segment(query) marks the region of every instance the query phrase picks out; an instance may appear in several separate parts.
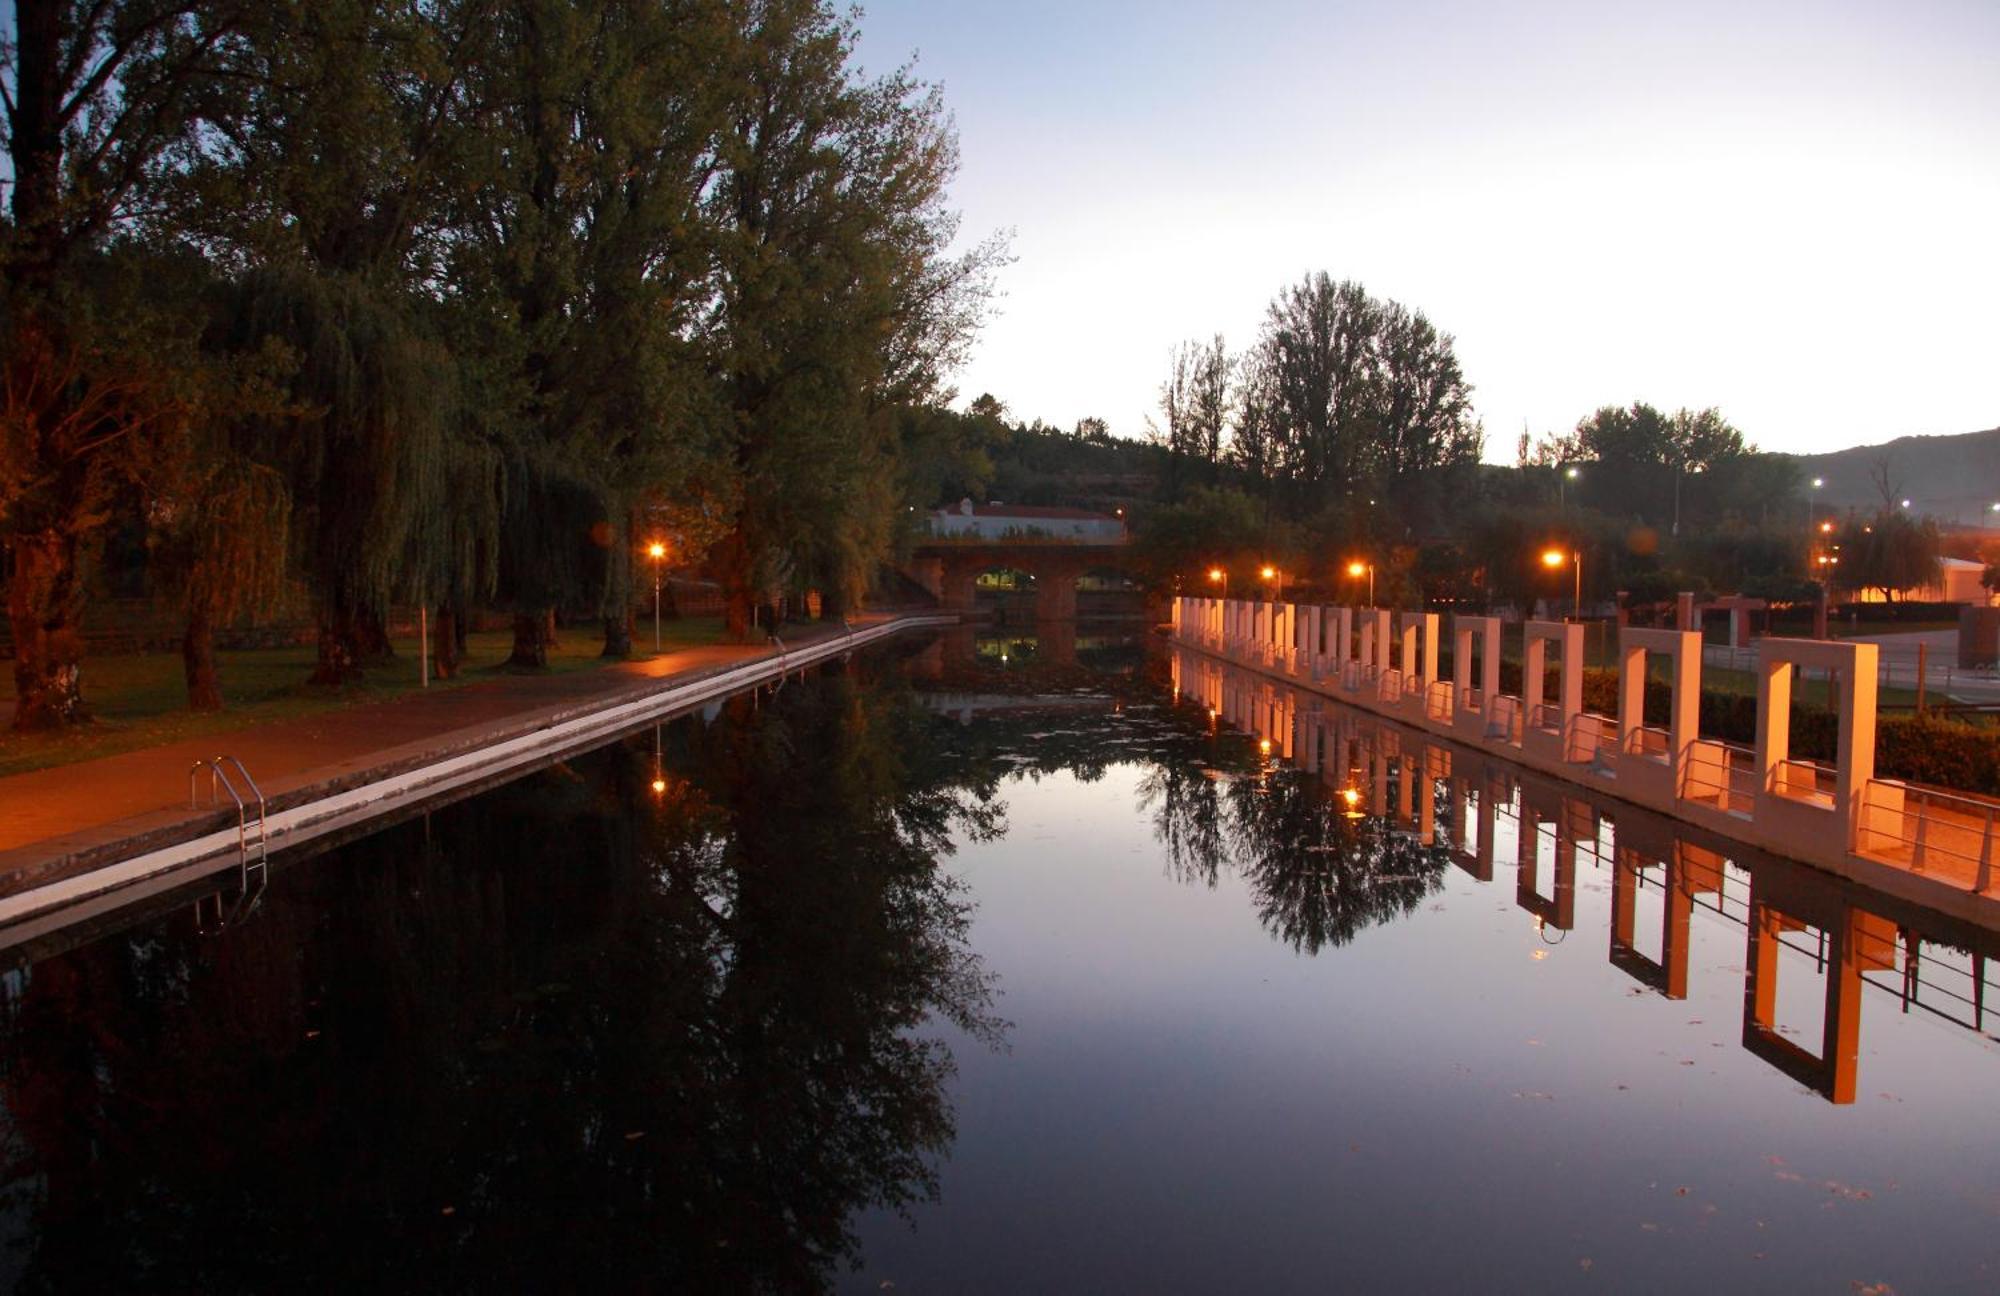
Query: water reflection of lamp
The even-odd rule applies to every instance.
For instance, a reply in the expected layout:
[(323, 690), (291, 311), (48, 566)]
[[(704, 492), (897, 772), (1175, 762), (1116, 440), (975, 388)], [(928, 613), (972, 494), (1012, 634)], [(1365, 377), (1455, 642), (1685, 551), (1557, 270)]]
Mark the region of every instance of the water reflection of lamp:
[(1342, 789), (1339, 794), (1347, 808), (1343, 813), (1345, 818), (1356, 819), (1363, 817), (1359, 805), (1363, 796), (1358, 788), (1350, 786)]
[(1272, 747), (1271, 741), (1267, 738), (1265, 739), (1260, 739), (1259, 746), (1261, 754), (1268, 756)]
[(661, 727), (656, 724), (654, 733), (655, 745), (651, 789), (656, 796), (663, 794), (666, 788), (663, 772), (661, 741)]

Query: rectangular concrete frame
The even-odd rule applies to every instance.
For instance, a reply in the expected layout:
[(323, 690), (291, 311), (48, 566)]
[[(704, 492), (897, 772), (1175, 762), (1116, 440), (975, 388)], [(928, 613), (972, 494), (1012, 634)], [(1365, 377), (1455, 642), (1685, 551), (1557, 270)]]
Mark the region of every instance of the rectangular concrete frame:
[(1398, 665), (1402, 675), (1402, 688), (1398, 711), (1401, 716), (1412, 723), (1423, 725), (1429, 716), (1427, 693), (1429, 686), (1437, 677), (1439, 654), (1438, 638), (1440, 614), (1424, 612), (1403, 612), (1397, 614), (1400, 642)]
[[(1618, 714), (1620, 740), (1615, 772), (1620, 785), (1639, 803), (1670, 811), (1683, 790), (1689, 750), (1698, 736), (1702, 641), (1696, 632), (1636, 628), (1628, 626), (1619, 629), (1620, 676)], [(1649, 654), (1666, 657), (1670, 663), (1671, 700), (1665, 759), (1652, 756), (1643, 750), (1644, 706)]]
[[(1453, 619), (1454, 639), (1453, 730), (1462, 737), (1477, 741), (1490, 736), (1491, 700), (1499, 694), (1501, 655), (1501, 621), (1498, 617), (1455, 615)], [(1476, 638), (1479, 645), (1479, 681), (1473, 684), (1473, 646)]]
[[(1529, 756), (1553, 763), (1566, 763), (1577, 717), (1582, 711), (1582, 679), (1584, 627), (1576, 623), (1529, 621), (1524, 625), (1524, 670), (1523, 675), (1521, 747)], [(1561, 660), (1556, 708), (1559, 727), (1551, 732), (1534, 724), (1536, 709), (1544, 704), (1547, 644), (1556, 642)]]
[[(1755, 771), (1759, 780), (1754, 818), (1760, 834), (1774, 840), (1800, 844), (1834, 838), (1844, 854), (1856, 848), (1874, 767), (1878, 681), (1878, 648), (1875, 644), (1766, 638), (1759, 645)], [(1834, 764), (1834, 788), (1830, 801), (1816, 794), (1794, 766), (1788, 766), (1793, 667), (1839, 671), (1837, 755)]]

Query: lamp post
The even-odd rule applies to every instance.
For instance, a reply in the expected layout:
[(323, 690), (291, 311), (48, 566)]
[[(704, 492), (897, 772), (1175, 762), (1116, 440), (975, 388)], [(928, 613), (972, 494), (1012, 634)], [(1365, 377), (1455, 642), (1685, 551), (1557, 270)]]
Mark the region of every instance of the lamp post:
[(1208, 573), (1208, 578), (1211, 584), (1219, 584), (1221, 588), (1221, 596), (1225, 601), (1227, 598), (1227, 591), (1228, 575), (1226, 570), (1220, 567), (1211, 567)]
[(661, 650), (661, 617), (662, 561), (666, 553), (666, 546), (661, 541), (654, 541), (649, 545), (648, 554), (654, 564), (654, 606), (655, 650), (656, 656)]
[(1541, 561), (1545, 567), (1554, 570), (1568, 562), (1574, 566), (1575, 580), (1573, 600), (1573, 613), (1580, 621), (1581, 567), (1581, 554), (1579, 550), (1566, 554), (1558, 549), (1551, 548), (1542, 552)]
[(1273, 592), (1268, 596), (1274, 600), (1282, 596), (1282, 576), (1280, 571), (1272, 565), (1266, 564), (1260, 568), (1259, 575), (1266, 585)]
[(1374, 569), (1372, 563), (1357, 559), (1350, 562), (1347, 566), (1346, 571), (1349, 576), (1358, 579), (1365, 574), (1368, 581), (1368, 607), (1374, 607)]
[(1559, 511), (1566, 511), (1566, 486), (1568, 482), (1575, 481), (1579, 476), (1579, 470), (1572, 465), (1564, 468), (1559, 480)]

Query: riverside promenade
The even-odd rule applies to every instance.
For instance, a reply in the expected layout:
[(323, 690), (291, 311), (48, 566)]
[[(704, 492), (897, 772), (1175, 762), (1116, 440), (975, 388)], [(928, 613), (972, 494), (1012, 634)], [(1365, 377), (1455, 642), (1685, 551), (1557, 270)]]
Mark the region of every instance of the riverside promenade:
[[(1183, 597), (1173, 605), (1173, 637), (1188, 647), (1431, 733), (1992, 929), (2000, 929), (2000, 800), (1875, 776), (1877, 645), (1768, 637), (1757, 645), (1757, 742), (1749, 748), (1703, 735), (1698, 724), (1703, 652), (1698, 632), (1620, 627), (1618, 715), (1589, 712), (1583, 706), (1584, 642), (1580, 624), (1528, 621), (1518, 630), (1524, 694), (1500, 692), (1503, 623), (1491, 616), (1451, 616), (1451, 672), (1439, 672), (1446, 624), (1438, 613)], [(1795, 758), (1790, 739), (1794, 683), (1807, 670), (1834, 680), (1839, 749), (1831, 762)], [(1648, 723), (1645, 688), (1656, 664), (1665, 669), (1667, 723)]]
[(811, 627), (781, 645), (704, 645), (599, 670), (552, 676), (509, 676), (0, 779), (0, 945), (9, 926), (88, 902), (95, 911), (241, 865), (237, 806), (225, 794), (213, 805), (207, 775), (197, 779), (200, 805), (190, 807), (190, 767), (223, 754), (241, 761), (263, 795), (261, 839), (272, 853), (408, 808), (428, 798), (486, 784), (607, 740), (619, 732), (766, 681), (909, 628), (955, 623), (956, 617), (918, 616), (857, 617), (849, 626)]

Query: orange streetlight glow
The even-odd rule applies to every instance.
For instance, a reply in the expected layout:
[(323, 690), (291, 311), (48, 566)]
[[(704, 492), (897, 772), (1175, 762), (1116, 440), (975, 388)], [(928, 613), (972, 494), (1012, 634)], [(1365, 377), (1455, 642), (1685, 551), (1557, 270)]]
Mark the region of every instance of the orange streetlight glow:
[(1260, 574), (1263, 579), (1268, 581), (1274, 578), (1276, 574), (1275, 568), (1269, 565), (1266, 565), (1260, 569)]
[(661, 542), (655, 541), (648, 547), (648, 556), (657, 561), (664, 558), (666, 551), (665, 545)]
[(1549, 548), (1540, 555), (1541, 562), (1547, 569), (1558, 569), (1567, 562), (1573, 563), (1575, 570), (1575, 590), (1573, 600), (1573, 613), (1581, 620), (1581, 552), (1567, 553), (1557, 548)]
[(1346, 572), (1350, 577), (1358, 579), (1365, 574), (1368, 579), (1368, 605), (1372, 607), (1374, 603), (1374, 573), (1372, 563), (1357, 559), (1349, 562), (1345, 568)]

